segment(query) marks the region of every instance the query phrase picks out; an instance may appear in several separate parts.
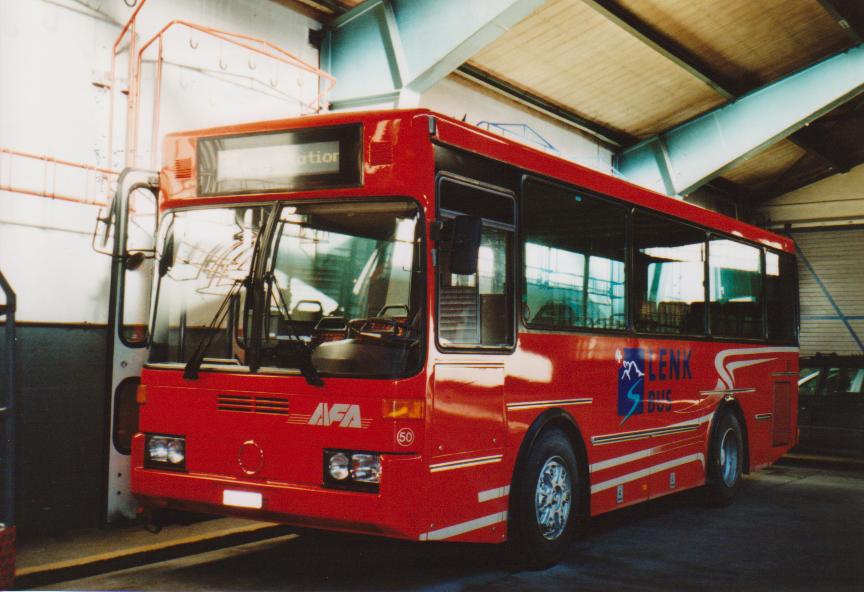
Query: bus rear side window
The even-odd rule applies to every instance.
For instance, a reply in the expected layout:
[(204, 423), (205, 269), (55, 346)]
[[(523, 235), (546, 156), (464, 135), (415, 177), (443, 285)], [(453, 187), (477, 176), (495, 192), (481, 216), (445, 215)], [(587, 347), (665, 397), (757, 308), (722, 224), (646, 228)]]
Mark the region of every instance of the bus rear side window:
[(797, 329), (797, 268), (794, 256), (784, 253), (778, 254), (767, 250), (765, 262), (765, 292), (767, 303), (767, 324), (768, 340), (782, 342), (795, 342)]
[(763, 330), (761, 252), (759, 248), (728, 239), (712, 238), (709, 244), (710, 297), (710, 326), (712, 335), (728, 337), (763, 338)]

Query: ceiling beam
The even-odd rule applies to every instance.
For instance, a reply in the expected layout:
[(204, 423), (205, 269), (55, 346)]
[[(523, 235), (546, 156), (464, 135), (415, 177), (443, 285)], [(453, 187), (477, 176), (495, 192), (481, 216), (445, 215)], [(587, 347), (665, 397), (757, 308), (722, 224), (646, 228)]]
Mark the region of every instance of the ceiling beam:
[(391, 106), (413, 106), (421, 93), (452, 72), (472, 56), (542, 5), (546, 0), (472, 0), (470, 10), (466, 10), (464, 0), (367, 0), (347, 12), (333, 19), (327, 24), (321, 51), (321, 65), (339, 80), (329, 97), (333, 109), (351, 108), (362, 105)]
[(864, 91), (864, 45), (860, 45), (769, 84), (738, 99), (646, 140), (616, 155), (616, 169), (630, 180), (670, 195), (684, 195), (715, 178), (745, 159), (784, 138)]
[(850, 167), (845, 163), (843, 157), (823, 146), (818, 137), (813, 137), (819, 134), (811, 131), (804, 133), (804, 128), (790, 135), (787, 139), (811, 155), (817, 158), (827, 165), (831, 173), (843, 173), (848, 171)]
[(460, 66), (457, 70), (459, 74), (482, 85), (492, 89), (520, 103), (524, 104), (591, 134), (614, 148), (630, 145), (636, 141), (635, 137), (620, 131), (608, 127), (586, 118), (574, 112), (489, 73), (470, 64), (466, 63)]
[(827, 13), (831, 16), (851, 39), (858, 44), (864, 41), (864, 10), (860, 5), (860, 0), (818, 0)]
[(732, 99), (743, 90), (736, 84), (729, 80), (725, 80), (723, 76), (717, 72), (706, 62), (675, 40), (647, 24), (631, 12), (618, 4), (613, 0), (583, 0), (583, 2), (597, 11), (654, 50), (679, 66), (706, 84), (726, 99)]
[[(742, 84), (726, 79), (708, 64), (675, 40), (646, 23), (630, 11), (616, 3), (615, 0), (582, 0), (587, 4), (653, 49), (689, 73), (702, 81), (728, 100), (733, 100), (747, 90)], [(832, 157), (816, 148), (812, 143), (793, 134), (789, 139), (804, 150), (828, 164), (840, 168)], [(826, 8), (844, 27), (847, 32), (851, 31), (848, 22), (841, 17), (833, 5), (833, 0), (819, 0)], [(853, 36), (857, 37), (853, 31)]]

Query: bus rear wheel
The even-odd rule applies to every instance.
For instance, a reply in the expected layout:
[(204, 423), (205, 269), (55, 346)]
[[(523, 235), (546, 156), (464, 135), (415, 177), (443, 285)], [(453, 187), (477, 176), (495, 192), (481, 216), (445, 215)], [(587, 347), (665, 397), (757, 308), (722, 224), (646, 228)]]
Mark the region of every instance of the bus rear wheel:
[(511, 548), (512, 558), (518, 566), (530, 569), (543, 569), (557, 563), (562, 558), (582, 521), (583, 508), (582, 477), (579, 464), (569, 440), (560, 430), (552, 429), (542, 433), (532, 447), (522, 471), (517, 477), (518, 484), (514, 506), (515, 515), (511, 524)]
[(744, 451), (742, 430), (738, 419), (735, 414), (727, 410), (721, 412), (715, 429), (712, 434), (709, 450), (709, 455), (707, 471), (706, 496), (709, 503), (713, 505), (722, 506), (728, 505), (733, 500), (740, 486), (743, 469)]

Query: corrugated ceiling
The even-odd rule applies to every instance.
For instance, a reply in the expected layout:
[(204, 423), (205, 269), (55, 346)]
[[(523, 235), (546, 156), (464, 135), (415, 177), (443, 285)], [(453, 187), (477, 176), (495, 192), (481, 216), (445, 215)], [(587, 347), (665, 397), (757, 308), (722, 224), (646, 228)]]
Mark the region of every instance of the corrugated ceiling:
[[(482, 73), (608, 130), (616, 137), (639, 139), (655, 135), (760, 86), (859, 43), (864, 35), (864, 0), (548, 0), (543, 6), (474, 56), (468, 65)], [(860, 98), (726, 172), (719, 185), (741, 197), (759, 199), (800, 182), (844, 170), (864, 160), (864, 146), (853, 138), (864, 137), (864, 98)], [(314, 0), (329, 6), (353, 7), (362, 0)], [(843, 132), (842, 146), (835, 148), (832, 135)]]
[(722, 103), (723, 99), (706, 85), (658, 53), (647, 49), (643, 43), (579, 0), (550, 0), (536, 12), (472, 58), (470, 64), (606, 126), (639, 137), (655, 134)]

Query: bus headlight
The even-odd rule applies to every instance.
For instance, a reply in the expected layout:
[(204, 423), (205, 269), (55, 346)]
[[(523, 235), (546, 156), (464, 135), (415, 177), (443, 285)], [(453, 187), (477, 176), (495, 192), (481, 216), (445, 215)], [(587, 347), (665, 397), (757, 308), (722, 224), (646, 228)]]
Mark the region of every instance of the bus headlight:
[(354, 481), (362, 483), (373, 483), (377, 484), (380, 482), (381, 466), (380, 456), (374, 454), (356, 453), (351, 456), (351, 467), (350, 471), (351, 477)]
[(341, 453), (336, 453), (331, 456), (328, 464), (329, 466), (329, 473), (332, 478), (338, 481), (343, 481), (349, 477), (349, 459), (345, 454), (340, 452)]
[(185, 470), (185, 437), (181, 436), (171, 436), (156, 434), (145, 434), (145, 451), (144, 464), (145, 468), (160, 469)]
[(382, 470), (381, 463), (381, 456), (375, 453), (344, 450), (324, 450), (324, 483), (326, 487), (372, 492), (377, 492), (381, 477)]

